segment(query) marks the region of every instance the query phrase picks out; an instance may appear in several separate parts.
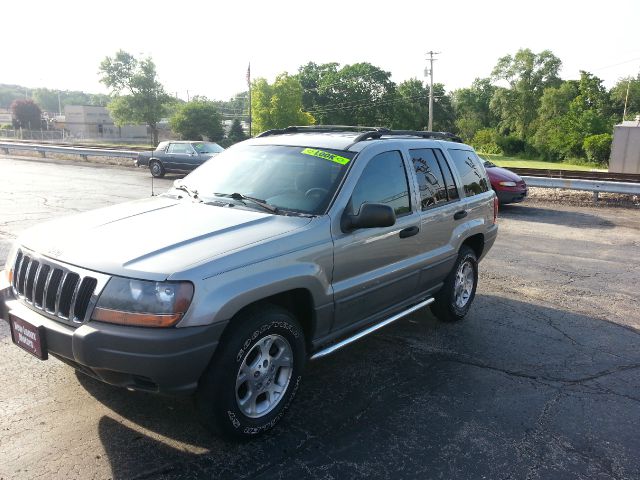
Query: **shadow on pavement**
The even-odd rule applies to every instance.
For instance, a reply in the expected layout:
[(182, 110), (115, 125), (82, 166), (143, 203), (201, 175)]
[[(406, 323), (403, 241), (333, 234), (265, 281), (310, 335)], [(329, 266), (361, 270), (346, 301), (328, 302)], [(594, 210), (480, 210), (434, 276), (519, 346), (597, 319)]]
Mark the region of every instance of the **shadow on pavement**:
[(596, 215), (587, 213), (568, 211), (561, 211), (548, 208), (535, 207), (518, 204), (512, 205), (504, 205), (500, 206), (498, 217), (541, 223), (584, 228), (611, 229), (615, 227), (615, 223)]
[(636, 432), (640, 410), (640, 331), (601, 319), (493, 295), (478, 295), (469, 316), (461, 323), (441, 324), (425, 309), (321, 361), (310, 363), (302, 387), (287, 416), (273, 432), (245, 444), (229, 443), (212, 436), (199, 426), (190, 402), (127, 392), (79, 376), (83, 385), (98, 400), (126, 419), (126, 425), (114, 418), (102, 417), (97, 428), (115, 478), (361, 478), (524, 478), (528, 476), (543, 478), (637, 478), (640, 473), (640, 435)]

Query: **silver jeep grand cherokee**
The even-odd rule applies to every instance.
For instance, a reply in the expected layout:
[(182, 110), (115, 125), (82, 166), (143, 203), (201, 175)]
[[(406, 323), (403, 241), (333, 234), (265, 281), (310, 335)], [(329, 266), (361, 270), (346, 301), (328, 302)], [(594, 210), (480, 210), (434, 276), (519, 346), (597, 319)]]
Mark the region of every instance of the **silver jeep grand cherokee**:
[(483, 166), (473, 149), (447, 133), (328, 127), (293, 127), (269, 132), (229, 148), (175, 184), (167, 193), (42, 224), (24, 233), (14, 244), (0, 278), (0, 316), (10, 323), (13, 343), (44, 360), (49, 354), (87, 374), (112, 385), (165, 394), (194, 394), (205, 424), (224, 435), (247, 438), (272, 428), (286, 411), (299, 386), (305, 362), (330, 353), (387, 324), (428, 305), (439, 319), (452, 322), (465, 316), (473, 300), (478, 279), (478, 263), (495, 241), (497, 203)]

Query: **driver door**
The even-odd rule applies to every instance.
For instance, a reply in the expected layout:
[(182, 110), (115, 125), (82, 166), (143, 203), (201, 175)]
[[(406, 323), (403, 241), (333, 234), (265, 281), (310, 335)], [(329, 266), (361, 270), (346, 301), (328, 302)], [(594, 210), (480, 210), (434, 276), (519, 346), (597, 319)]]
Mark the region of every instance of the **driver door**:
[(333, 281), (335, 307), (334, 332), (346, 328), (356, 323), (366, 323), (382, 318), (416, 293), (419, 273), (415, 268), (413, 258), (418, 252), (417, 235), (419, 231), (420, 217), (413, 204), (407, 167), (399, 151), (390, 151), (374, 156), (363, 170), (357, 183), (353, 190), (347, 210), (351, 209), (351, 213), (356, 214), (364, 202), (388, 204), (393, 208), (397, 219), (394, 226), (379, 228), (364, 228), (349, 232), (334, 232), (334, 266)]

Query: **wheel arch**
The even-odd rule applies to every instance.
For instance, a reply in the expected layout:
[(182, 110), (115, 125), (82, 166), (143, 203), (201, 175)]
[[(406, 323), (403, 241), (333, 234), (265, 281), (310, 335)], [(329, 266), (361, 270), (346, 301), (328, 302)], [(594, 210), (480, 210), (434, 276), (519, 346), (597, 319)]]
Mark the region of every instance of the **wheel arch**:
[(473, 250), (477, 258), (479, 261), (484, 252), (485, 242), (484, 235), (481, 233), (477, 233), (468, 237), (462, 242), (461, 247), (465, 245), (469, 247)]
[(305, 342), (308, 352), (311, 347), (311, 341), (315, 334), (317, 322), (314, 300), (311, 291), (306, 288), (294, 288), (286, 290), (251, 301), (235, 312), (226, 326), (222, 334), (223, 337), (230, 332), (241, 319), (246, 311), (256, 308), (260, 308), (261, 305), (269, 304), (278, 306), (286, 310), (292, 314), (301, 325), (305, 339)]

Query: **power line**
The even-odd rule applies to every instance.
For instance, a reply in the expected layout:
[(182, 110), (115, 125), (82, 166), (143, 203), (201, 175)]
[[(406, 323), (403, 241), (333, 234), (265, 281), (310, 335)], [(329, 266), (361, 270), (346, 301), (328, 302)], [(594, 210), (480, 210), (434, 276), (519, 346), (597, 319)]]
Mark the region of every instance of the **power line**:
[[(368, 106), (375, 107), (388, 104), (398, 103), (404, 101), (419, 100), (428, 98), (427, 94), (418, 95), (409, 97), (399, 97), (375, 101), (366, 101), (360, 102), (350, 105), (341, 104), (340, 106), (330, 106), (326, 108), (321, 108), (313, 110), (309, 110), (306, 112), (313, 114), (323, 114), (343, 110), (351, 110)], [(435, 95), (434, 98), (443, 98), (445, 95)]]

